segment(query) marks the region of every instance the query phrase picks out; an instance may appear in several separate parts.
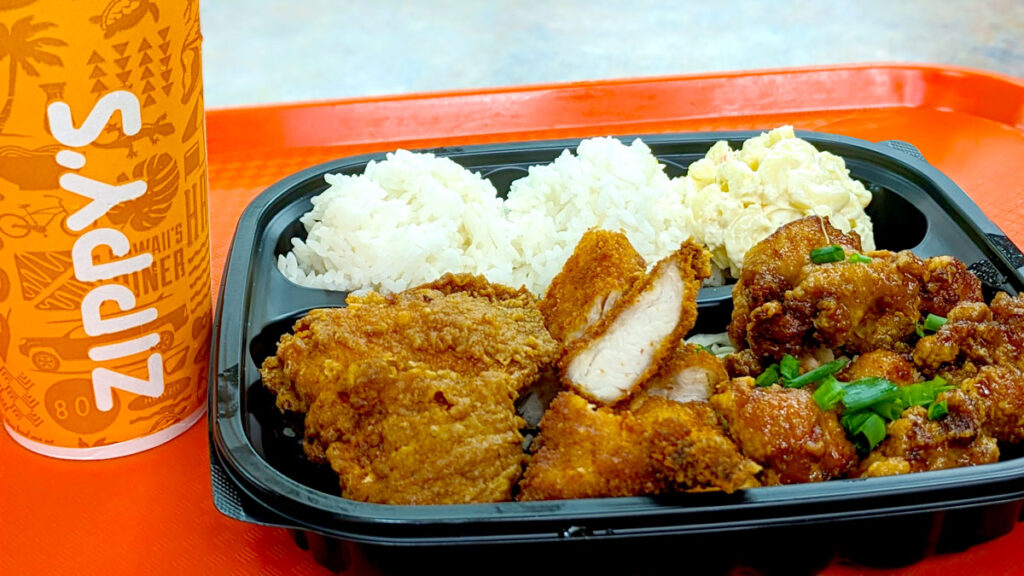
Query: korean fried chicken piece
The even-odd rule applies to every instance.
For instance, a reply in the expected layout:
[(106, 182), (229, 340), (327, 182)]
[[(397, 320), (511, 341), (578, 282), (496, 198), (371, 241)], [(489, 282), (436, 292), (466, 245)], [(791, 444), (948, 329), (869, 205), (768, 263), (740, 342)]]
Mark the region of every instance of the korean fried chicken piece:
[(493, 300), (463, 292), (446, 293), (429, 289), (413, 290), (387, 296), (372, 292), (363, 296), (349, 295), (344, 308), (313, 310), (295, 324), (293, 334), (286, 334), (279, 340), (276, 357), (267, 358), (261, 371), (265, 385), (277, 395), (276, 405), (283, 410), (305, 412), (319, 394), (350, 364), (369, 358), (388, 356), (399, 362), (418, 362), (432, 369), (448, 369), (466, 377), (490, 370), (507, 372), (514, 393), (533, 380), (543, 368), (557, 359), (561, 347), (549, 336), (533, 298), (528, 294), (513, 298)]
[(904, 356), (888, 350), (874, 350), (860, 355), (835, 376), (840, 380), (850, 382), (868, 377), (884, 378), (898, 385), (908, 385), (921, 380), (920, 376), (912, 363)]
[(821, 410), (813, 399), (811, 391), (803, 388), (757, 387), (752, 378), (737, 378), (719, 387), (719, 392), (711, 397), (711, 403), (725, 419), (730, 436), (736, 441), (744, 455), (765, 467), (761, 480), (767, 485), (823, 481), (844, 476), (857, 465), (856, 448), (847, 438), (835, 412)]
[(689, 489), (718, 489), (728, 492), (758, 485), (756, 475), (761, 467), (743, 456), (724, 432), (714, 411), (705, 403), (680, 404), (660, 397), (649, 397), (634, 411), (617, 412), (607, 407), (597, 407), (573, 392), (562, 392), (555, 398), (541, 422), (541, 432), (531, 447), (533, 454), (520, 483), (520, 500), (541, 500), (642, 495)]
[(702, 280), (710, 275), (710, 254), (692, 241), (685, 241), (678, 251), (660, 261), (646, 277), (632, 286), (601, 319), (567, 347), (559, 363), (563, 381), (570, 387), (589, 399), (610, 405), (629, 396), (635, 388), (653, 375), (658, 369), (661, 361), (694, 325), (697, 311), (696, 298)]
[(643, 277), (646, 270), (646, 263), (642, 257), (633, 247), (623, 233), (597, 229), (591, 229), (584, 234), (560, 272), (555, 276), (539, 306), (547, 327), (553, 337), (560, 342), (567, 344), (583, 335), (584, 331), (599, 320), (631, 286)]
[(751, 247), (745, 256), (743, 269), (733, 291), (734, 308), (729, 329), (730, 338), (738, 347), (743, 348), (747, 340), (747, 325), (751, 312), (770, 302), (782, 300), (787, 292), (795, 286), (804, 274), (804, 268), (811, 265), (810, 252), (816, 248), (836, 243), (846, 251), (861, 252), (861, 242), (859, 236), (855, 233), (848, 235), (831, 225), (828, 219), (813, 216), (792, 222), (779, 228), (765, 239)]
[(900, 253), (872, 252), (870, 262), (864, 263), (846, 261), (808, 266), (798, 284), (780, 300), (772, 301), (750, 312), (747, 325), (747, 342), (757, 356), (779, 358), (787, 353), (800, 356), (822, 346), (831, 349), (843, 349), (856, 353), (882, 348), (896, 350), (907, 348), (904, 340), (914, 332), (915, 324), (920, 316), (919, 286), (915, 277), (902, 269), (906, 264), (915, 265), (920, 262), (909, 252)]
[(887, 424), (887, 437), (859, 466), (859, 476), (868, 477), (882, 476), (991, 463), (998, 461), (999, 453), (995, 439), (984, 433), (979, 424), (978, 407), (973, 399), (959, 390), (952, 390), (941, 394), (938, 399), (947, 401), (948, 415), (940, 419), (929, 420), (926, 407), (914, 406), (904, 411), (902, 417)]
[(983, 430), (1001, 442), (1016, 443), (1024, 440), (1024, 372), (1012, 365), (981, 366), (976, 376), (969, 378), (962, 383), (961, 389), (975, 401), (979, 410), (983, 412)]
[(778, 360), (787, 353), (799, 357), (822, 347), (854, 354), (882, 348), (900, 352), (909, 351), (909, 339), (921, 315), (947, 310), (951, 302), (981, 299), (980, 282), (956, 259), (945, 255), (924, 261), (908, 251), (899, 252), (877, 251), (869, 253), (869, 262), (843, 261), (815, 264), (810, 261), (810, 250), (831, 244), (841, 244), (846, 249), (858, 249), (857, 238), (836, 237), (820, 219), (811, 217), (786, 225), (750, 250), (758, 257), (746, 259), (743, 273), (734, 291), (734, 310), (729, 335), (738, 346), (750, 348), (757, 358)]
[(413, 365), (399, 366), (387, 358), (351, 364), (328, 389), (323, 391), (306, 414), (306, 454), (314, 461), (327, 460), (339, 477), (342, 497), (354, 500), (387, 504), (448, 504), (503, 501), (511, 499), (511, 491), (521, 475), (524, 459), (520, 429), (523, 422), (516, 414), (507, 373), (487, 371), (471, 376)]
[(954, 307), (963, 302), (982, 302), (983, 298), (980, 280), (967, 267), (963, 262), (951, 256), (938, 256), (925, 260), (926, 269), (921, 276), (921, 315), (933, 314), (946, 317)]
[(1008, 365), (1024, 369), (1024, 295), (1012, 297), (1000, 291), (993, 299), (989, 306), (979, 302), (961, 303), (949, 311), (946, 323), (934, 334), (926, 336), (917, 342), (913, 355), (915, 363), (925, 372), (931, 374), (947, 369), (951, 366), (969, 362), (975, 365)]
[(680, 341), (661, 365), (660, 369), (643, 387), (647, 395), (660, 396), (682, 403), (693, 401), (707, 401), (718, 383), (729, 379), (723, 361), (703, 348)]

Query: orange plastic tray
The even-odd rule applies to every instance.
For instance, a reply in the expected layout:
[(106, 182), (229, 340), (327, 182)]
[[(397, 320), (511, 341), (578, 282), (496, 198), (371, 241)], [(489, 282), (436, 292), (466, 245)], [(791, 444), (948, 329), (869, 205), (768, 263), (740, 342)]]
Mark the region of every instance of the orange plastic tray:
[[(874, 64), (582, 83), (209, 111), (207, 117), (214, 281), (216, 286), (238, 217), (250, 199), (270, 183), (304, 167), (341, 156), (399, 148), (619, 134), (770, 128), (781, 124), (878, 141), (898, 138), (914, 144), (932, 164), (950, 176), (1015, 243), (1024, 247), (1024, 181), (1019, 174), (1024, 161), (1024, 81), (970, 69), (914, 65)], [(0, 574), (221, 574), (328, 575), (281, 530), (232, 521), (217, 513), (211, 501), (206, 421), (172, 442), (139, 455), (103, 462), (66, 462), (30, 454), (0, 432)], [(936, 555), (903, 569), (869, 571), (837, 564), (826, 569), (828, 574), (1020, 574), (1024, 568), (1024, 522), (1010, 534), (960, 553)]]

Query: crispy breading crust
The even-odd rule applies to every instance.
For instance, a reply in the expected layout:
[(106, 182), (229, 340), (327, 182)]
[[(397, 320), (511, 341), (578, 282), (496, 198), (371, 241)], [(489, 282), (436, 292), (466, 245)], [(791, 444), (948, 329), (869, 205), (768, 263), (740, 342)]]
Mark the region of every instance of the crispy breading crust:
[(539, 304), (546, 326), (553, 337), (560, 342), (567, 343), (577, 338), (639, 280), (645, 275), (646, 262), (634, 248), (623, 233), (591, 228), (584, 234), (561, 270), (553, 279), (544, 297)]
[(558, 365), (565, 384), (588, 399), (600, 402), (584, 383), (571, 381), (566, 375), (569, 366), (577, 356), (604, 336), (621, 316), (633, 305), (643, 293), (654, 286), (662, 274), (673, 273), (679, 274), (684, 284), (683, 299), (678, 320), (672, 332), (659, 343), (646, 369), (637, 376), (617, 402), (626, 400), (634, 390), (658, 371), (662, 361), (676, 346), (696, 323), (697, 309), (696, 299), (702, 280), (710, 276), (710, 253), (690, 239), (681, 244), (679, 250), (658, 262), (647, 276), (634, 284), (627, 293), (620, 297), (613, 307), (585, 332), (583, 336), (566, 346)]
[(305, 445), (307, 455), (314, 461), (328, 460), (339, 477), (342, 496), (353, 500), (389, 504), (448, 504), (507, 501), (520, 476), (525, 457), (522, 451), (521, 418), (516, 414), (507, 374), (489, 371), (467, 377), (448, 370), (433, 370), (417, 365), (397, 365), (386, 357), (353, 364), (331, 388), (322, 392), (307, 414)]
[(402, 362), (418, 362), (435, 369), (449, 369), (463, 375), (476, 374), (488, 370), (507, 371), (512, 377), (511, 384), (517, 391), (534, 380), (542, 369), (556, 360), (561, 348), (545, 329), (534, 298), (527, 292), (495, 300), (461, 291), (448, 294), (437, 290), (417, 289), (387, 296), (373, 292), (361, 296), (349, 295), (344, 308), (315, 309), (296, 322), (292, 333), (280, 337), (276, 356), (267, 358), (263, 365), (264, 384), (277, 395), (277, 406), (283, 410), (304, 412), (322, 390), (352, 363), (374, 357), (391, 356)]
[(597, 407), (573, 392), (562, 392), (554, 400), (541, 422), (541, 432), (531, 447), (532, 456), (520, 484), (519, 500), (543, 500), (644, 495), (686, 490), (722, 490), (728, 492), (759, 485), (756, 476), (761, 467), (743, 456), (725, 433), (714, 411), (705, 403), (694, 402), (682, 404), (660, 397), (649, 397), (633, 411), (617, 411), (608, 407)]

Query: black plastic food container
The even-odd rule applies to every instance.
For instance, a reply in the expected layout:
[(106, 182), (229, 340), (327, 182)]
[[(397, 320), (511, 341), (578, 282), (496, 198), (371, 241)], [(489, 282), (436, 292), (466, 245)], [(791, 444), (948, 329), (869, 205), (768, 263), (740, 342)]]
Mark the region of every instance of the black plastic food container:
[[(361, 503), (341, 498), (334, 472), (308, 463), (302, 451), (302, 419), (282, 415), (260, 381), (258, 367), (295, 320), (312, 308), (344, 305), (344, 293), (296, 287), (277, 271), (276, 256), (290, 249), (290, 239), (305, 234), (298, 218), (311, 208), (310, 198), (325, 189), (324, 173), (361, 173), (368, 161), (384, 159), (384, 153), (339, 159), (302, 171), (271, 186), (251, 203), (240, 219), (222, 281), (212, 349), (210, 403), (211, 472), (215, 504), (222, 513), (239, 520), (291, 529), (298, 545), (310, 549), (319, 563), (336, 570), (547, 573), (590, 570), (600, 574), (662, 572), (669, 568), (690, 573), (725, 573), (739, 569), (786, 574), (816, 572), (837, 559), (872, 566), (904, 565), (936, 552), (960, 550), (1011, 531), (1020, 517), (1024, 495), (1024, 451), (1003, 448), (1003, 459), (996, 464), (899, 476), (751, 489), (732, 494), (703, 493), (662, 496), (462, 505), (400, 506)], [(1000, 289), (1014, 294), (1024, 288), (1024, 256), (952, 181), (927, 164), (914, 147), (899, 141), (873, 143), (829, 134), (797, 132), (817, 147), (843, 157), (852, 176), (864, 183), (874, 196), (869, 209), (879, 249), (910, 249), (924, 257), (950, 253), (964, 261), (982, 280), (987, 301)], [(566, 148), (574, 149), (579, 140), (564, 140), (430, 149), (488, 177), (502, 193), (532, 165), (551, 162)], [(651, 135), (642, 137), (672, 177), (680, 174), (718, 140), (728, 140), (735, 147), (757, 131)], [(731, 310), (730, 286), (701, 290), (697, 332), (724, 332)]]

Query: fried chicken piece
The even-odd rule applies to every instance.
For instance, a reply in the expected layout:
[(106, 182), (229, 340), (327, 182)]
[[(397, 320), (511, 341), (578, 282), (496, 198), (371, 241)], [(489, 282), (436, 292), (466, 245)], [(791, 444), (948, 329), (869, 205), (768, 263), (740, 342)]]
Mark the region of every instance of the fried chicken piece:
[(899, 252), (873, 251), (868, 262), (843, 261), (819, 264), (810, 262), (811, 249), (839, 243), (846, 250), (860, 250), (857, 238), (835, 237), (821, 218), (811, 217), (785, 225), (750, 250), (757, 258), (747, 258), (741, 278), (734, 290), (734, 308), (729, 334), (738, 347), (749, 347), (759, 359), (779, 359), (786, 354), (801, 357), (822, 346), (852, 354), (884, 349), (900, 352), (910, 351), (908, 340), (922, 314), (945, 310), (954, 302), (981, 299), (980, 283), (961, 262), (949, 256), (941, 256), (924, 261), (908, 251)]
[(266, 359), (261, 370), (264, 384), (277, 395), (276, 404), (282, 410), (305, 412), (321, 391), (350, 364), (369, 358), (387, 356), (399, 362), (417, 362), (433, 369), (448, 369), (467, 377), (490, 370), (507, 372), (514, 393), (532, 381), (544, 367), (557, 359), (561, 347), (548, 334), (534, 299), (528, 292), (512, 298), (494, 300), (461, 292), (446, 293), (429, 289), (415, 289), (387, 296), (374, 292), (361, 296), (349, 295), (344, 308), (312, 310), (295, 324), (293, 333), (282, 336), (278, 344), (277, 355)]
[(1024, 439), (1024, 372), (1012, 365), (981, 366), (976, 376), (966, 379), (960, 388), (975, 401), (979, 410), (983, 411), (983, 431), (1002, 442), (1017, 443)]
[(752, 312), (770, 302), (782, 300), (787, 292), (795, 286), (804, 275), (804, 269), (811, 264), (810, 253), (813, 249), (832, 244), (838, 244), (847, 252), (861, 252), (861, 241), (856, 232), (848, 235), (836, 228), (825, 218), (811, 216), (790, 223), (779, 228), (765, 239), (750, 248), (744, 258), (744, 266), (733, 291), (734, 306), (729, 331), (730, 337), (738, 348), (745, 348), (747, 340), (747, 325)]
[(768, 485), (823, 481), (844, 476), (857, 465), (856, 448), (847, 438), (835, 412), (821, 410), (812, 397), (811, 391), (803, 388), (757, 387), (752, 378), (737, 378), (719, 387), (718, 393), (711, 397), (711, 403), (727, 422), (729, 434), (736, 442), (745, 456), (764, 466), (762, 481)]
[(658, 476), (639, 422), (629, 413), (620, 415), (609, 408), (592, 405), (584, 398), (572, 392), (561, 392), (551, 403), (540, 424), (541, 431), (530, 447), (532, 454), (520, 483), (519, 500), (545, 500), (629, 496), (660, 493), (666, 490), (666, 480)]
[(726, 355), (724, 361), (728, 375), (732, 378), (749, 377), (755, 377), (761, 374), (764, 369), (760, 361), (754, 353), (749, 349), (743, 349)]
[(559, 363), (563, 381), (570, 387), (589, 399), (611, 405), (625, 398), (658, 370), (661, 361), (695, 324), (697, 311), (696, 298), (702, 280), (710, 275), (710, 253), (688, 239), (676, 252), (660, 261), (646, 277), (632, 286), (601, 319), (567, 347)]
[(756, 477), (762, 467), (744, 456), (726, 433), (717, 414), (709, 403), (697, 401), (682, 403), (659, 397), (647, 397), (633, 413), (647, 432), (651, 458), (655, 461), (659, 475), (665, 477), (674, 490), (718, 489), (730, 494), (739, 489), (760, 486)]
[(964, 302), (983, 302), (983, 297), (980, 280), (967, 267), (963, 262), (951, 256), (937, 256), (926, 260), (926, 269), (921, 278), (921, 315), (933, 314), (945, 317), (957, 305)]
[(535, 298), (524, 286), (517, 288), (491, 282), (482, 275), (474, 275), (466, 273), (447, 273), (438, 279), (410, 289), (414, 293), (421, 290), (435, 290), (447, 295), (463, 293), (476, 298), (482, 298), (494, 303), (517, 303), (521, 306), (528, 307), (533, 305)]
[(557, 341), (567, 344), (578, 338), (612, 308), (617, 300), (645, 275), (646, 262), (634, 248), (623, 233), (591, 228), (584, 234), (559, 273), (555, 276), (539, 306), (549, 332)]
[(999, 453), (995, 439), (983, 432), (979, 423), (980, 419), (976, 402), (958, 389), (941, 393), (939, 399), (947, 402), (948, 415), (938, 420), (928, 420), (926, 407), (914, 406), (904, 411), (902, 417), (887, 424), (887, 437), (870, 455), (860, 463), (858, 476), (873, 477), (943, 469), (997, 462)]
[(541, 422), (541, 432), (531, 447), (533, 454), (520, 483), (520, 500), (543, 500), (644, 495), (691, 489), (718, 489), (728, 492), (758, 485), (756, 475), (760, 467), (742, 455), (725, 433), (712, 409), (705, 403), (682, 404), (660, 397), (648, 397), (633, 411), (617, 412), (607, 407), (597, 407), (573, 392), (562, 392), (555, 398)]
[(661, 365), (658, 371), (644, 386), (645, 394), (652, 396), (661, 396), (680, 403), (708, 400), (718, 383), (729, 379), (723, 361), (703, 348), (680, 341)]
[(306, 417), (305, 451), (312, 461), (328, 460), (339, 477), (342, 497), (353, 500), (386, 504), (450, 504), (507, 501), (520, 476), (525, 457), (522, 451), (521, 419), (516, 414), (508, 374), (486, 371), (470, 376), (414, 365), (400, 366), (392, 359), (384, 358), (351, 364), (313, 403)]
[(908, 385), (921, 380), (921, 377), (911, 362), (904, 356), (888, 350), (874, 350), (860, 355), (835, 376), (840, 380), (852, 382), (859, 379), (873, 377), (884, 378), (898, 385)]
[(950, 310), (947, 316), (947, 322), (934, 334), (926, 336), (917, 342), (913, 355), (915, 363), (925, 372), (931, 374), (947, 369), (952, 365), (961, 365), (969, 362), (976, 365), (1006, 365), (1024, 369), (1024, 294), (1012, 297), (1000, 291), (993, 299), (989, 306), (975, 302), (962, 303)]
[(899, 253), (873, 252), (869, 263), (847, 261), (809, 266), (797, 285), (780, 300), (772, 301), (750, 312), (747, 327), (747, 342), (757, 356), (778, 358), (788, 353), (798, 357), (822, 346), (831, 349), (844, 349), (852, 353), (865, 352), (880, 348), (898, 350), (909, 347), (903, 341), (914, 332), (915, 324), (920, 316), (919, 286), (915, 277), (901, 268), (907, 265), (914, 266), (922, 262), (908, 252)]

